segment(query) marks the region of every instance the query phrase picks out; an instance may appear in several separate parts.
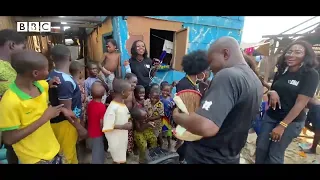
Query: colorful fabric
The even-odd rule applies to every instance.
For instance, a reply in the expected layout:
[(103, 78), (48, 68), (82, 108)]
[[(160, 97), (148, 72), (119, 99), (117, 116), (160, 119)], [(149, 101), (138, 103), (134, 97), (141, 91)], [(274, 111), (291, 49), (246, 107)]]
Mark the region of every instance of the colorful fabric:
[[(164, 110), (164, 106), (162, 102), (160, 101), (159, 100), (156, 104), (152, 105), (150, 99), (146, 99), (148, 100), (145, 100), (145, 105), (143, 106), (147, 109), (148, 117), (154, 117), (159, 116), (164, 117), (165, 115)], [(161, 134), (162, 130), (162, 120), (161, 118), (158, 120), (154, 120), (155, 126), (153, 129), (156, 136), (157, 137)]]
[(150, 149), (151, 148), (157, 147), (157, 138), (154, 134), (152, 128), (147, 128), (142, 132), (134, 131), (134, 140), (139, 150), (139, 162), (143, 162), (145, 160), (146, 152), (146, 151), (149, 145)]
[(172, 115), (173, 109), (175, 105), (175, 103), (171, 97), (165, 98), (162, 96), (161, 95), (160, 99), (163, 104), (164, 108), (164, 115), (165, 115), (162, 119), (162, 125), (163, 123), (162, 130), (163, 134), (170, 137), (172, 136), (172, 119)]
[(52, 160), (41, 160), (35, 164), (65, 164), (66, 160), (64, 156), (62, 155), (58, 155), (60, 154), (56, 155)]
[(14, 82), (15, 79), (17, 74), (16, 75), (16, 71), (14, 70), (9, 62), (2, 60), (0, 60), (0, 99), (1, 97), (8, 88), (9, 90), (9, 85)]

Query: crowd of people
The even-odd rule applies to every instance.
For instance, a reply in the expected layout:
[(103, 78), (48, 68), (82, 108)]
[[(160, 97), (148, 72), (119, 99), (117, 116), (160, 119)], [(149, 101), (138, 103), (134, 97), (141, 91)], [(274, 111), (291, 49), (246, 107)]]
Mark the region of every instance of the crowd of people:
[[(7, 157), (9, 164), (79, 164), (81, 154), (77, 152), (81, 148), (90, 148), (92, 153), (91, 164), (105, 164), (105, 149), (109, 152), (115, 165), (126, 163), (129, 156), (139, 154), (139, 164), (147, 163), (148, 150), (158, 147), (178, 152), (180, 164), (238, 164), (240, 160), (240, 151), (244, 146), (253, 121), (257, 116), (264, 92), (263, 86), (269, 89), (269, 108), (263, 118), (261, 128), (257, 141), (256, 163), (283, 163), (285, 150), (294, 138), (298, 136), (303, 128), (306, 117), (305, 107), (310, 106), (315, 118), (308, 118), (314, 125), (318, 116), (314, 114), (315, 106), (320, 107), (314, 97), (319, 81), (319, 73), (314, 69), (317, 65), (315, 54), (310, 45), (303, 41), (294, 42), (285, 49), (277, 64), (278, 69), (271, 87), (257, 74), (255, 62), (241, 51), (238, 43), (233, 37), (223, 37), (215, 41), (210, 47), (208, 51), (198, 50), (185, 55), (182, 60), (182, 66), (186, 76), (179, 81), (171, 83), (164, 81), (160, 84), (152, 84), (152, 78), (156, 73), (160, 65), (159, 59), (150, 59), (144, 42), (140, 40), (133, 42), (130, 59), (121, 64), (116, 41), (112, 39), (107, 40), (107, 51), (103, 56), (102, 61), (97, 60), (84, 63), (71, 59), (71, 53), (67, 46), (60, 44), (55, 45), (50, 51), (50, 57), (53, 63), (53, 70), (48, 70), (48, 59), (40, 53), (25, 49), (25, 37), (12, 30), (6, 29), (0, 31), (0, 130), (2, 134), (2, 141), (7, 149)], [(173, 99), (173, 87), (178, 92), (188, 89), (198, 91), (202, 96), (200, 106), (195, 113), (185, 114), (178, 110)], [(191, 133), (203, 136), (200, 140), (189, 142), (174, 138), (172, 131), (179, 124)], [(211, 72), (215, 75), (213, 80), (209, 80)], [(177, 141), (174, 148), (172, 143), (173, 139)], [(315, 149), (305, 151), (314, 153)], [(120, 71), (124, 65), (125, 72)]]

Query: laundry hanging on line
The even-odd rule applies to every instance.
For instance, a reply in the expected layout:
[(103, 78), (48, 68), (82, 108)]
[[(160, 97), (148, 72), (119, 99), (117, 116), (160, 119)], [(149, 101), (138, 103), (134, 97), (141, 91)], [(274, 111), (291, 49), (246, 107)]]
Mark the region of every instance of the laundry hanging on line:
[(169, 41), (170, 40), (165, 40), (164, 43), (163, 47), (163, 51), (166, 51), (166, 53), (171, 54), (172, 54), (173, 48), (173, 42)]

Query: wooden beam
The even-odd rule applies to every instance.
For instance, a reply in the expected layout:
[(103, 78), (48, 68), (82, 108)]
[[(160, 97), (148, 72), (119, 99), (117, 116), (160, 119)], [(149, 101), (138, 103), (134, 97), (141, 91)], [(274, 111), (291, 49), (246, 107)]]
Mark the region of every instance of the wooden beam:
[(264, 38), (271, 38), (286, 37), (294, 37), (305, 36), (305, 34), (280, 34), (278, 35), (265, 35), (261, 37)]
[(80, 24), (70, 23), (66, 23), (68, 24), (64, 24), (64, 26), (76, 27), (81, 28), (94, 28), (98, 25), (96, 24)]
[(88, 22), (101, 23), (101, 19), (97, 17), (91, 16), (67, 16), (63, 17), (53, 16), (33, 17), (23, 16), (16, 16), (14, 17), (15, 21), (21, 21), (38, 22), (68, 22), (77, 22), (84, 23)]

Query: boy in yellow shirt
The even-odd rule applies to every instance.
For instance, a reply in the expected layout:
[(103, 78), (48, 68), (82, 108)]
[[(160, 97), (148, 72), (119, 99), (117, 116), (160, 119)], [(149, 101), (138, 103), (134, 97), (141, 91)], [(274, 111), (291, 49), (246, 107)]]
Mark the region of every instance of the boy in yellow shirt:
[[(10, 58), (11, 54), (18, 50), (21, 50), (25, 48), (25, 43), (26, 39), (22, 34), (10, 29), (4, 29), (0, 31), (0, 100), (5, 91), (8, 89), (10, 84), (13, 83), (16, 77), (16, 73), (15, 71), (11, 66), (10, 62)], [(8, 161), (9, 164), (18, 164), (18, 159), (14, 151), (13, 150), (12, 146), (5, 145), (5, 146), (7, 150), (6, 157)], [(0, 142), (1, 140), (1, 131), (0, 133)], [(0, 144), (2, 143), (1, 141)]]
[(48, 91), (49, 87), (48, 83), (44, 80), (48, 74), (48, 61), (42, 54), (32, 51), (22, 51), (13, 54), (11, 58), (11, 64), (17, 73), (17, 76), (14, 83), (10, 85), (8, 90), (4, 94), (0, 103), (0, 131), (2, 131), (3, 141), (7, 144), (12, 146), (22, 164), (62, 164), (62, 156), (58, 155), (60, 150), (60, 146), (54, 134), (49, 121), (52, 118), (58, 116), (62, 109), (63, 105), (55, 106), (57, 107), (48, 106)]

